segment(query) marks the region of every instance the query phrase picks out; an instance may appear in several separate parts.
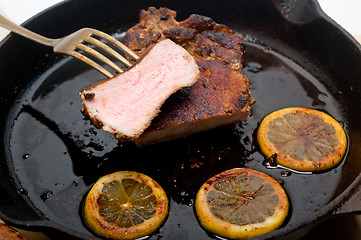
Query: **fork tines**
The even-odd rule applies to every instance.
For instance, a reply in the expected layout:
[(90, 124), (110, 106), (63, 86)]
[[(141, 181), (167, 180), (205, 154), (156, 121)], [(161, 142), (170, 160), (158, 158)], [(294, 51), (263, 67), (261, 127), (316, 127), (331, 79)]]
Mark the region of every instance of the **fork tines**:
[(90, 47), (85, 44), (90, 44), (101, 49), (106, 53), (118, 60), (122, 63), (127, 67), (131, 67), (132, 65), (127, 59), (117, 52), (112, 48), (96, 38), (103, 39), (117, 47), (123, 52), (135, 60), (139, 58), (137, 55), (119, 41), (107, 34), (98, 30), (89, 28), (84, 28), (72, 34), (71, 38), (74, 39), (74, 34), (79, 41), (72, 46), (74, 49), (67, 53), (85, 62), (93, 67), (109, 78), (114, 77), (111, 73), (97, 63), (86, 56), (74, 50), (78, 49), (83, 51), (93, 56), (108, 65), (118, 73), (122, 73), (124, 71), (107, 57)]

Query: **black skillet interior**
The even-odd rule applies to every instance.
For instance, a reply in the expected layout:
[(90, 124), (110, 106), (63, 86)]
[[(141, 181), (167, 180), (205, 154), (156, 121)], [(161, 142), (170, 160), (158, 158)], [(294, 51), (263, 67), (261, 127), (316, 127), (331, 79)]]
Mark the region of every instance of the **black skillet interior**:
[[(265, 172), (282, 182), (291, 202), (292, 209), (287, 221), (282, 228), (263, 237), (272, 237), (286, 235), (296, 228), (307, 224), (323, 209), (328, 214), (336, 204), (330, 204), (337, 197), (354, 181), (361, 171), (360, 146), (361, 98), (360, 94), (361, 62), (360, 47), (341, 29), (321, 13), (316, 1), (265, 1), (259, 0), (219, 1), (147, 1), (143, 0), (119, 1), (89, 0), (85, 1), (68, 1), (40, 14), (26, 23), (26, 27), (46, 36), (57, 38), (68, 34), (83, 27), (92, 27), (114, 35), (121, 39), (127, 29), (137, 23), (140, 10), (150, 6), (167, 7), (177, 11), (177, 20), (183, 20), (193, 13), (209, 16), (219, 23), (225, 24), (244, 36), (248, 51), (245, 71), (253, 83), (250, 89), (257, 102), (253, 108), (254, 114), (249, 120), (234, 127), (225, 127), (183, 139), (139, 150), (131, 144), (119, 144), (111, 137), (84, 120), (80, 112), (81, 105), (78, 95), (80, 89), (104, 77), (86, 65), (69, 57), (52, 53), (51, 49), (15, 35), (9, 37), (0, 44), (0, 73), (2, 84), (0, 98), (1, 115), (0, 124), (3, 139), (0, 172), (1, 179), (0, 200), (1, 217), (10, 223), (24, 228), (44, 227), (58, 230), (79, 238), (95, 238), (84, 225), (81, 218), (81, 204), (86, 193), (98, 177), (119, 170), (134, 170), (148, 174), (161, 184), (166, 191), (170, 200), (170, 214), (164, 226), (153, 235), (150, 239), (210, 239), (215, 238), (199, 226), (193, 210), (193, 199), (200, 185), (207, 179), (220, 171), (235, 167), (248, 167)], [(329, 171), (311, 175), (287, 172), (283, 169), (267, 169), (262, 164), (264, 157), (260, 154), (254, 135), (260, 120), (270, 112), (287, 106), (301, 106), (319, 109), (330, 114), (342, 123), (348, 135), (349, 145), (347, 156), (340, 165)]]

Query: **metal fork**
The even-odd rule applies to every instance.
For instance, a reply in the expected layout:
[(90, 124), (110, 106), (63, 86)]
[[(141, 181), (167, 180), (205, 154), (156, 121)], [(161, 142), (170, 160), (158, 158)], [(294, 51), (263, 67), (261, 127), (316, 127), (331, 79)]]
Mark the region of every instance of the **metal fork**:
[(109, 78), (113, 77), (113, 74), (112, 74), (93, 60), (76, 50), (80, 50), (89, 54), (108, 65), (117, 72), (120, 73), (124, 71), (113, 62), (109, 58), (97, 51), (86, 45), (90, 44), (100, 48), (107, 54), (117, 59), (127, 67), (132, 65), (128, 60), (111, 47), (96, 38), (105, 40), (115, 46), (135, 60), (139, 58), (137, 55), (119, 41), (107, 34), (98, 30), (90, 28), (84, 28), (62, 38), (56, 39), (47, 38), (24, 28), (12, 22), (0, 14), (0, 26), (25, 37), (42, 44), (53, 47), (54, 52), (59, 53), (64, 53), (72, 56), (88, 64)]

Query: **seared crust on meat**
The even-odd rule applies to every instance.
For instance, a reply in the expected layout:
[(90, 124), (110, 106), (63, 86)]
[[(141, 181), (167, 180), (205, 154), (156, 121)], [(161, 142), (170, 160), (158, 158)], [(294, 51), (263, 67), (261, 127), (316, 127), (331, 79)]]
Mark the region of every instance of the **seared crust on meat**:
[(211, 18), (194, 14), (184, 21), (179, 23), (175, 20), (176, 12), (165, 8), (157, 9), (151, 6), (147, 11), (141, 10), (139, 24), (128, 30), (124, 39), (124, 44), (141, 56), (146, 48), (166, 38), (170, 39), (182, 46), (193, 56), (200, 68), (200, 79), (192, 86), (181, 90), (171, 96), (162, 107), (160, 113), (145, 132), (136, 141), (140, 146), (191, 134), (196, 132), (223, 125), (246, 120), (251, 113), (251, 107), (254, 101), (248, 88), (250, 81), (242, 72), (246, 52), (242, 37), (237, 35), (234, 31), (223, 25), (215, 23)]

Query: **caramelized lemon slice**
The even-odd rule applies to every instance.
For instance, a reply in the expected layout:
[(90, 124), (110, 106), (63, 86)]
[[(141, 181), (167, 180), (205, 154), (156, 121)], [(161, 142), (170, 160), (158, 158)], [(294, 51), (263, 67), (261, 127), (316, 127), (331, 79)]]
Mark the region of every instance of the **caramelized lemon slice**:
[(263, 119), (258, 130), (257, 137), (261, 150), (265, 155), (268, 158), (277, 153), (277, 163), (292, 169), (300, 171), (321, 171), (332, 167), (339, 163), (345, 153), (347, 145), (347, 139), (344, 131), (342, 127), (337, 121), (327, 114), (316, 110), (305, 108), (287, 108), (276, 111), (270, 114)]
[(243, 239), (258, 236), (269, 232), (281, 226), (287, 216), (289, 208), (288, 198), (285, 192), (278, 182), (271, 177), (261, 172), (255, 170), (240, 168), (237, 168), (225, 171), (211, 178), (203, 184), (196, 196), (195, 207), (198, 218), (202, 226), (209, 231), (219, 236), (234, 239)]
[(133, 239), (149, 235), (161, 226), (167, 216), (168, 210), (168, 200), (166, 194), (159, 184), (148, 176), (140, 173), (128, 171), (122, 171), (107, 175), (98, 180), (91, 189), (86, 198), (84, 208), (84, 217), (86, 222), (93, 231), (97, 234), (108, 238), (117, 239)]

